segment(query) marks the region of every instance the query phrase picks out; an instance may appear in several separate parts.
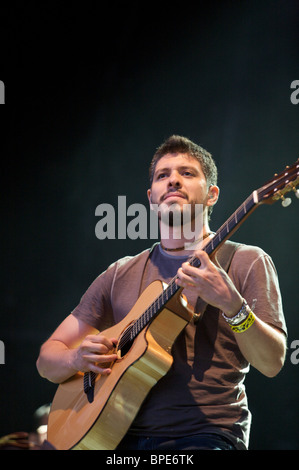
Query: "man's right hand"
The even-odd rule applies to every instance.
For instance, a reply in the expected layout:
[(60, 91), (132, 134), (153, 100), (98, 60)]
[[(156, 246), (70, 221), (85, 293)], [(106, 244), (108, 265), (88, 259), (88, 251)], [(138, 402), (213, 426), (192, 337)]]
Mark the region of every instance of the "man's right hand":
[(109, 339), (93, 327), (87, 324), (70, 314), (58, 327), (46, 342), (42, 345), (37, 362), (37, 368), (41, 376), (46, 378), (50, 381), (56, 383), (61, 383), (68, 379), (78, 372), (86, 372), (91, 371), (102, 374), (110, 374), (112, 362), (119, 358), (114, 350), (117, 342), (115, 338)]
[(76, 350), (74, 350), (73, 367), (79, 371), (84, 372), (92, 371), (98, 374), (108, 375), (111, 371), (111, 364), (118, 359), (115, 349), (117, 342), (116, 338), (109, 339), (99, 333), (98, 335), (87, 335)]

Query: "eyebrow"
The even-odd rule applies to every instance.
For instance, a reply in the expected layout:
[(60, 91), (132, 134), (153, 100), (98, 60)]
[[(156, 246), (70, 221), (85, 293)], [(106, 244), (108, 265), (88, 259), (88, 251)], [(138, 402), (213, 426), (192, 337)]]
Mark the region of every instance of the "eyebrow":
[[(195, 171), (199, 174), (200, 173), (199, 169), (195, 166), (191, 165), (183, 165), (176, 168), (176, 169), (180, 171), (185, 170), (191, 170)], [(164, 167), (162, 168), (156, 169), (154, 175), (161, 172), (166, 172), (171, 170), (170, 167)]]

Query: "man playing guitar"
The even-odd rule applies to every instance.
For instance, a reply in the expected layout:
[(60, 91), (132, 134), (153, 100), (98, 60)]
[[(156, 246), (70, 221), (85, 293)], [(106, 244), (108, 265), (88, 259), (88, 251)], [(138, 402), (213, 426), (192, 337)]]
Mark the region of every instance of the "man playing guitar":
[[(248, 449), (251, 418), (243, 383), (250, 364), (268, 377), (275, 377), (283, 366), (286, 352), (286, 328), (276, 270), (270, 257), (261, 248), (226, 241), (212, 257), (204, 250), (212, 241), (214, 236), (209, 227), (210, 214), (219, 197), (216, 167), (210, 153), (182, 136), (172, 136), (161, 145), (155, 154), (150, 167), (150, 188), (147, 196), (152, 207), (163, 207), (159, 213), (161, 242), (133, 257), (126, 257), (114, 263), (93, 282), (75, 309), (58, 327), (47, 341), (42, 345), (37, 364), (40, 375), (55, 383), (61, 384), (79, 372), (85, 373), (92, 372), (103, 377), (113, 375), (115, 369), (110, 365), (121, 360), (116, 347), (119, 337), (106, 337), (105, 330), (122, 321), (145, 289), (156, 279), (169, 283), (175, 275), (175, 286), (184, 289), (183, 293), (199, 320), (190, 321), (175, 340), (171, 352), (173, 363), (165, 375), (150, 389), (123, 438), (117, 445), (117, 449)], [(191, 240), (186, 238), (182, 221), (179, 216), (187, 204), (191, 209), (191, 229), (195, 226), (195, 207), (200, 204), (203, 209), (201, 230)], [(199, 267), (189, 262), (190, 255), (199, 260)], [(178, 215), (176, 223), (169, 213), (170, 207)]]

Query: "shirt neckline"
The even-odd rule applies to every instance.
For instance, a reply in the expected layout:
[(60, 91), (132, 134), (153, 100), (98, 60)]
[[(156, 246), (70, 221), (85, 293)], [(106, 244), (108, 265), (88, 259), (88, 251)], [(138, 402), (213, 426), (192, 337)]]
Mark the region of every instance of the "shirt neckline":
[(172, 255), (164, 251), (159, 242), (159, 250), (162, 255), (169, 259), (176, 260), (188, 260), (186, 259), (190, 258), (191, 254), (189, 255)]

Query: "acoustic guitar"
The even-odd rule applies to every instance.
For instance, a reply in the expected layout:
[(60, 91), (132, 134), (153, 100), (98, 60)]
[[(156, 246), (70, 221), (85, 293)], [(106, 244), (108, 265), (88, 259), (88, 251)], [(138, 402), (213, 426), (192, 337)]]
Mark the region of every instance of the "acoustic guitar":
[[(118, 337), (118, 342), (114, 350), (108, 353), (116, 353), (120, 359), (106, 366), (113, 369), (109, 376), (92, 373), (78, 373), (59, 386), (52, 403), (48, 424), (48, 440), (57, 450), (111, 450), (115, 449), (130, 427), (144, 400), (152, 388), (169, 370), (173, 361), (171, 350), (176, 339), (189, 322), (193, 321), (195, 316), (182, 294), (182, 288), (175, 283), (176, 277), (166, 286), (160, 281), (153, 282), (143, 292), (132, 309), (122, 321), (101, 333), (110, 338)], [(272, 203), (281, 199), (284, 207), (290, 205), (291, 199), (284, 194), (293, 190), (299, 199), (299, 192), (296, 188), (299, 182), (299, 159), (295, 163), (273, 178), (260, 188), (254, 191), (220, 228), (204, 249), (210, 257), (232, 235), (243, 222), (261, 203)], [(200, 260), (193, 255), (190, 260), (191, 266), (200, 267)]]

